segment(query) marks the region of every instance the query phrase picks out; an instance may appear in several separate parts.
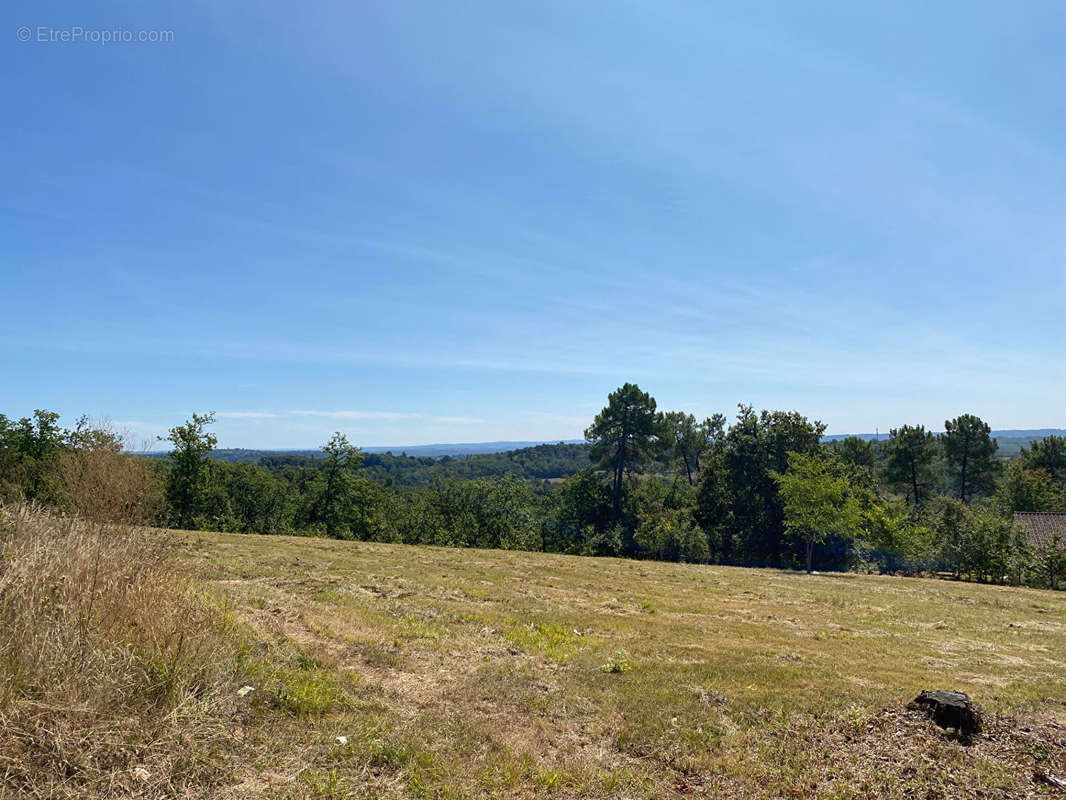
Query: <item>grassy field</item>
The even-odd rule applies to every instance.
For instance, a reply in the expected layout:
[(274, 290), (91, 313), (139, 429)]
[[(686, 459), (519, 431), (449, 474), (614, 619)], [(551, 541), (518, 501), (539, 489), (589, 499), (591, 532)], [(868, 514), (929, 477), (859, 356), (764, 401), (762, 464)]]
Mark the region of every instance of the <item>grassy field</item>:
[[(1034, 780), (1034, 771), (1066, 776), (1066, 594), (932, 580), (830, 574), (809, 576), (775, 571), (274, 537), (182, 533), (183, 558), (227, 599), (238, 624), (249, 632), (244, 676), (254, 689), (238, 700), (231, 725), (243, 756), (225, 796), (300, 797), (1006, 797), (1048, 796), (1057, 791)], [(967, 748), (904, 706), (926, 687), (967, 691), (986, 713), (985, 733)]]

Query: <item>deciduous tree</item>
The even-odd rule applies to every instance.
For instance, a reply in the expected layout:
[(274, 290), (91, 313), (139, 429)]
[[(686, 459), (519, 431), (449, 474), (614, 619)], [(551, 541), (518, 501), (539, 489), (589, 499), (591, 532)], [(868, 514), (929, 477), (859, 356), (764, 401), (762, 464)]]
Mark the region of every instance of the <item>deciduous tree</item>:
[(788, 453), (807, 453), (817, 449), (825, 426), (820, 421), (812, 421), (797, 412), (767, 411), (756, 413), (750, 405), (738, 406), (736, 421), (709, 452), (714, 467), (704, 471), (698, 494), (697, 519), (720, 550), (724, 560), (751, 565), (779, 565), (785, 548), (783, 540), (785, 533), (781, 498), (772, 473), (782, 473), (788, 468)]
[(999, 485), (996, 498), (1004, 514), (1010, 514), (1014, 512), (1053, 512), (1066, 511), (1066, 488), (1061, 481), (1057, 481), (1045, 468), (1027, 468), (1021, 459), (1013, 460), (1007, 467), (1004, 478)]
[(803, 539), (806, 546), (806, 569), (809, 574), (812, 570), (814, 544), (825, 541), (827, 535), (854, 536), (859, 532), (862, 521), (862, 508), (840, 466), (817, 451), (807, 454), (793, 453), (788, 456), (788, 469), (783, 473), (774, 473), (773, 477), (780, 490), (783, 501), (785, 527), (788, 534)]
[(660, 414), (658, 437), (665, 450), (667, 460), (680, 466), (690, 485), (694, 485), (701, 469), (701, 458), (713, 439), (721, 436), (725, 421), (724, 415), (716, 414), (699, 422), (694, 415), (675, 411)]
[(362, 460), (362, 455), (358, 447), (350, 444), (346, 436), (340, 432), (335, 432), (329, 441), (322, 448), (324, 456), (322, 467), (322, 474), (317, 501), (317, 516), (319, 521), (324, 524), (328, 536), (336, 536), (344, 526), (345, 508), (349, 504), (352, 487), (350, 479), (351, 475), (359, 466)]
[(173, 524), (181, 528), (193, 528), (209, 487), (210, 466), (209, 459), (210, 454), (217, 444), (217, 437), (207, 431), (207, 426), (214, 422), (214, 412), (202, 415), (194, 413), (184, 424), (171, 428), (167, 437), (158, 437), (162, 441), (168, 441), (173, 445), (170, 468), (167, 479), (167, 500), (170, 505)]
[(55, 503), (61, 500), (62, 488), (56, 469), (68, 432), (58, 426), (59, 414), (36, 408), (32, 418), (25, 417), (15, 422), (0, 414), (0, 491), (14, 498), (23, 498), (45, 503)]

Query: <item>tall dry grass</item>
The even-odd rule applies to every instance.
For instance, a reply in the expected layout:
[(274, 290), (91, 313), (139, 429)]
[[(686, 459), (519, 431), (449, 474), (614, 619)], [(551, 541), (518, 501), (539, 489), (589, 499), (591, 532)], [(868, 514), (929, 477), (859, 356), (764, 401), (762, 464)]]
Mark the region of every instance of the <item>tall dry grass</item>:
[(55, 514), (23, 505), (0, 510), (0, 796), (68, 797), (205, 795), (226, 776), (227, 716), (231, 711), (238, 638), (223, 609), (196, 589), (195, 584), (176, 567), (172, 547), (163, 533)]

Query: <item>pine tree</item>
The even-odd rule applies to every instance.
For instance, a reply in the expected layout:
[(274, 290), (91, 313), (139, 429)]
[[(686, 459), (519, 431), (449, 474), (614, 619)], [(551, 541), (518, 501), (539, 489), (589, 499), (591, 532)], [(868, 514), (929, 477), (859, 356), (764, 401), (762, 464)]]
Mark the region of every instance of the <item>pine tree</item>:
[(949, 478), (956, 489), (959, 499), (965, 502), (975, 494), (989, 494), (994, 492), (1000, 465), (996, 458), (998, 443), (991, 436), (990, 426), (975, 415), (964, 414), (952, 420), (945, 421), (945, 433), (942, 440)]
[(595, 418), (593, 423), (585, 432), (585, 438), (591, 445), (591, 459), (612, 476), (612, 525), (618, 524), (621, 513), (624, 474), (636, 472), (650, 459), (658, 430), (655, 399), (634, 384), (626, 383), (608, 396), (608, 403)]
[(915, 426), (906, 425), (890, 431), (890, 438), (886, 444), (885, 478), (897, 489), (907, 495), (909, 501), (915, 505), (920, 505), (934, 490), (936, 476), (934, 466), (937, 454), (937, 446), (936, 437), (921, 425)]

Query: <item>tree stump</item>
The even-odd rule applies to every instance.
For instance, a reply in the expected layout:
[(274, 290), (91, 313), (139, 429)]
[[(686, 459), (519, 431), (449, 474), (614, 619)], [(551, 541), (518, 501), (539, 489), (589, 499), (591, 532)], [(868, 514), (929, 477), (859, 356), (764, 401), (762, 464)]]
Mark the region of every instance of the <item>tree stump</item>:
[(980, 730), (980, 716), (967, 694), (961, 692), (944, 690), (930, 691), (923, 691), (909, 706), (922, 710), (940, 727), (946, 729), (956, 729), (961, 740), (968, 741), (972, 735)]

